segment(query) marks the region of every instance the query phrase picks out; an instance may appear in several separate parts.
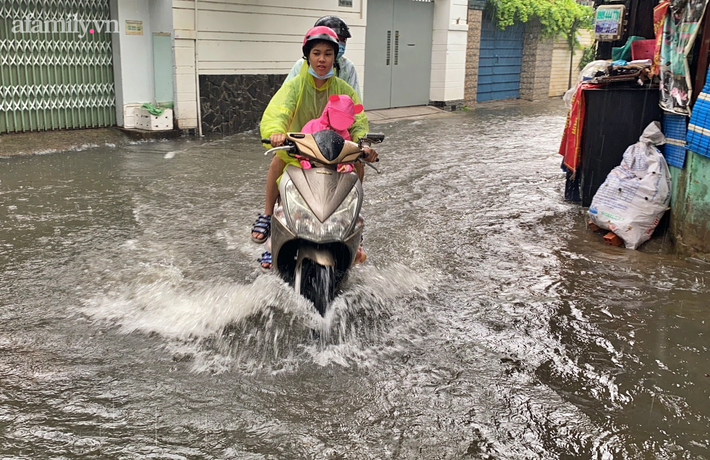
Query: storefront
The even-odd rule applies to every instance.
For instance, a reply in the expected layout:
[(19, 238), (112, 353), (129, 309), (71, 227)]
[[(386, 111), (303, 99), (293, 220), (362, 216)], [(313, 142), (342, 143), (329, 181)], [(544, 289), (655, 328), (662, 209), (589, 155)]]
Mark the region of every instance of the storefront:
[[(598, 46), (597, 64), (581, 74), (584, 79), (570, 95), (572, 107), (560, 152), (568, 172), (567, 198), (590, 207), (590, 216), (596, 212), (594, 201), (602, 189), (608, 174), (621, 163), (628, 147), (636, 143), (651, 121), (658, 121), (665, 137), (661, 150), (672, 184), (670, 194), (670, 235), (680, 253), (710, 258), (710, 120), (710, 87), (706, 83), (710, 52), (710, 23), (708, 19), (707, 0), (691, 0), (683, 4), (662, 0), (652, 11), (650, 2), (630, 1), (625, 5), (609, 4), (606, 14), (601, 13), (607, 5), (598, 1), (595, 32)], [(635, 198), (626, 188), (619, 187), (615, 201), (632, 203)], [(611, 222), (625, 211), (619, 205), (617, 216), (608, 215)], [(621, 6), (627, 7), (619, 14), (608, 12)], [(617, 226), (613, 233), (621, 235), (624, 230)], [(650, 202), (654, 197), (649, 193), (644, 199)]]

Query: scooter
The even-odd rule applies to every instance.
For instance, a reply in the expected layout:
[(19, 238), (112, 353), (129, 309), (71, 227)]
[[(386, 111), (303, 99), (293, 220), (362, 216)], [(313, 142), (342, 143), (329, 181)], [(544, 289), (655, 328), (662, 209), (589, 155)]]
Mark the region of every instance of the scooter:
[[(284, 171), (279, 186), (280, 198), (275, 208), (271, 222), (272, 268), (301, 295), (312, 302), (320, 314), (324, 316), (348, 270), (353, 266), (362, 237), (364, 222), (360, 215), (363, 199), (363, 186), (355, 172), (338, 172), (338, 164), (353, 164), (359, 161), (377, 170), (374, 166), (362, 160), (363, 148), (384, 141), (384, 134), (369, 133), (357, 143), (345, 140), (334, 131), (324, 130), (312, 134), (298, 133), (287, 133), (285, 145), (268, 150), (265, 155), (283, 149), (291, 156), (308, 160), (313, 167), (305, 170), (290, 164)], [(262, 139), (262, 143), (269, 144), (269, 139)]]

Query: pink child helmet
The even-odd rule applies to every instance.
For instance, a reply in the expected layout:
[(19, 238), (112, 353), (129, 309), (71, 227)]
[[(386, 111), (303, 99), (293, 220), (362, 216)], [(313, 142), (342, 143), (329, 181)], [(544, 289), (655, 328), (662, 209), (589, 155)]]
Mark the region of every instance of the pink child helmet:
[(337, 130), (347, 130), (354, 122), (354, 115), (363, 112), (363, 104), (354, 104), (353, 100), (348, 95), (331, 95), (325, 109), (330, 125)]

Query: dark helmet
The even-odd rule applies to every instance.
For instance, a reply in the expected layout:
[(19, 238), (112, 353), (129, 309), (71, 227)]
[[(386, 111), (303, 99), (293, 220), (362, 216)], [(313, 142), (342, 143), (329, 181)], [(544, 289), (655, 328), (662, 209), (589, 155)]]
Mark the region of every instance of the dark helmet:
[(318, 26), (310, 29), (304, 37), (302, 49), (304, 57), (308, 59), (311, 49), (317, 41), (325, 41), (333, 47), (335, 55), (339, 50), (339, 43), (337, 35), (333, 30), (325, 26)]
[(336, 16), (324, 16), (317, 20), (314, 26), (325, 26), (330, 28), (340, 37), (351, 38), (351, 35), (349, 31), (349, 28), (345, 22), (340, 18)]

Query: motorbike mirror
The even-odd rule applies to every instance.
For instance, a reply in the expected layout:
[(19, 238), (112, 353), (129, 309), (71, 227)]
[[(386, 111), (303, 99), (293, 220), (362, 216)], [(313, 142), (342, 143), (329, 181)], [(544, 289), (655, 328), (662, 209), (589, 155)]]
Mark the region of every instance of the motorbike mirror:
[(363, 140), (367, 141), (374, 144), (378, 144), (384, 141), (385, 137), (385, 134), (381, 133), (367, 133), (363, 138)]

